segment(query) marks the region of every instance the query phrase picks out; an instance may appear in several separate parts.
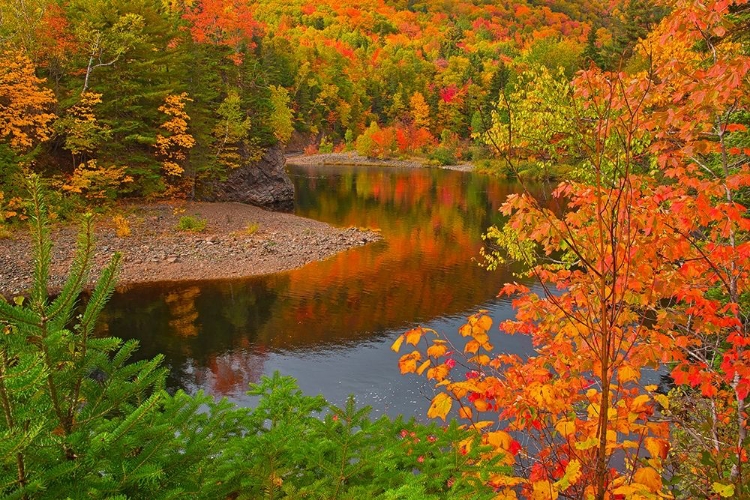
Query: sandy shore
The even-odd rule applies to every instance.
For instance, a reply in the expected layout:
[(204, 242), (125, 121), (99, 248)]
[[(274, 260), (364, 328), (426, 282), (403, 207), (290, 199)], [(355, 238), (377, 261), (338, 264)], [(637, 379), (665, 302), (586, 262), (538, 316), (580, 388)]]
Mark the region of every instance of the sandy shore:
[[(344, 152), (340, 153), (324, 153), (312, 155), (287, 155), (287, 164), (306, 166), (325, 165), (342, 165), (396, 167), (411, 168), (418, 168), (431, 167), (424, 159), (416, 158), (407, 160), (385, 159), (380, 159), (365, 157), (360, 155), (355, 152)], [(469, 171), (473, 170), (473, 165), (466, 163), (463, 164), (434, 167), (461, 171)]]
[[(123, 262), (118, 281), (119, 286), (135, 283), (167, 281), (234, 278), (278, 272), (300, 267), (310, 262), (325, 259), (341, 251), (381, 239), (378, 233), (354, 228), (340, 229), (324, 223), (288, 214), (268, 211), (253, 206), (236, 203), (213, 203), (172, 202), (134, 205), (122, 207), (132, 233), (128, 237), (117, 237), (112, 218), (98, 216), (96, 227), (96, 250), (90, 283), (94, 282), (99, 270), (108, 262), (115, 251), (123, 254)], [(25, 293), (31, 285), (31, 239), (26, 231), (18, 231), (9, 239), (0, 239), (0, 295), (11, 296)], [(65, 280), (75, 246), (77, 226), (54, 227), (52, 234), (54, 244), (50, 282), (50, 291), (58, 290)], [(206, 220), (206, 229), (197, 233), (177, 230), (177, 224), (184, 215)]]

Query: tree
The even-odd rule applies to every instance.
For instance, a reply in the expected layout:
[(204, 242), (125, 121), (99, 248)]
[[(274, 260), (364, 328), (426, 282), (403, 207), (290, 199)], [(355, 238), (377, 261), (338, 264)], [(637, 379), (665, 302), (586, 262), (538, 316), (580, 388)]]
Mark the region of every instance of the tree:
[(249, 117), (241, 109), (240, 95), (235, 91), (230, 91), (217, 110), (220, 119), (213, 132), (215, 143), (214, 142), (215, 158), (219, 165), (225, 169), (238, 168), (243, 160), (243, 154), (247, 154), (248, 161), (259, 158), (259, 151), (254, 147), (251, 155), (251, 145), (249, 141), (249, 134), (251, 126)]
[[(468, 339), (465, 379), (451, 370), (457, 365), (455, 349), (439, 339), (428, 343), (427, 350), (404, 354), (399, 363), (401, 371), (424, 374), (440, 386), (427, 416), (444, 418), (455, 404), (475, 428), (495, 428), (496, 422), (479, 420), (481, 412), (498, 411), (501, 430), (486, 433), (502, 454), (516, 455), (518, 476), (497, 480), (510, 496), (519, 491), (544, 498), (620, 495), (650, 497), (666, 492), (665, 466), (673, 467), (672, 492), (689, 496), (748, 494), (742, 466), (747, 452), (745, 399), (748, 395), (747, 280), (750, 261), (746, 207), (737, 202), (750, 182), (747, 153), (729, 144), (746, 141), (747, 84), (750, 61), (733, 43), (721, 40), (735, 22), (727, 7), (734, 2), (687, 3), (674, 11), (643, 47), (653, 66), (633, 75), (584, 70), (572, 83), (565, 117), (571, 122), (560, 144), (568, 153), (584, 160), (579, 171), (582, 182), (565, 182), (554, 192), (568, 207), (561, 215), (542, 208), (530, 195), (511, 196), (501, 209), (510, 219), (504, 228), (492, 228), (486, 236), (511, 257), (526, 263), (545, 291), (540, 295), (519, 284), (506, 285), (502, 293), (515, 294), (516, 319), (500, 325), (505, 332), (530, 335), (536, 351), (530, 358), (491, 354), (490, 318), (479, 312), (459, 332)], [(515, 114), (511, 107), (508, 120), (496, 122), (493, 132), (505, 138), (503, 154), (512, 165), (516, 131), (529, 116)], [(642, 370), (668, 364), (676, 389), (668, 395), (642, 381)], [(504, 434), (492, 437), (494, 432), (521, 431), (534, 442), (526, 454)], [(428, 332), (415, 328), (397, 339), (393, 349), (420, 342)], [(612, 467), (615, 453), (624, 459), (623, 467)], [(701, 463), (699, 480), (690, 469)], [(688, 405), (700, 411), (680, 412)], [(491, 263), (503, 256), (495, 250)], [(679, 454), (669, 460), (670, 447)]]
[(284, 88), (280, 86), (270, 86), (271, 96), (271, 103), (273, 110), (269, 120), (269, 124), (276, 139), (284, 145), (288, 142), (294, 130), (293, 125), (293, 114), (289, 106), (289, 98), (288, 91)]
[(93, 92), (84, 92), (79, 96), (79, 101), (68, 109), (66, 115), (56, 121), (55, 126), (58, 132), (65, 135), (64, 148), (71, 152), (74, 166), (86, 160), (85, 156), (95, 153), (99, 145), (110, 136), (109, 129), (98, 121), (93, 107), (101, 103), (101, 94)]
[(430, 109), (422, 94), (419, 92), (415, 92), (410, 99), (412, 119), (415, 127), (430, 129)]
[(178, 95), (170, 95), (166, 97), (164, 103), (159, 110), (170, 118), (160, 126), (168, 135), (158, 135), (156, 141), (157, 154), (162, 160), (163, 169), (167, 175), (176, 178), (182, 176), (185, 170), (184, 165), (187, 158), (187, 151), (195, 145), (195, 140), (188, 130), (189, 115), (185, 111), (186, 103), (192, 101), (185, 92)]
[(132, 13), (121, 15), (114, 24), (101, 27), (92, 23), (89, 19), (84, 19), (77, 27), (75, 35), (81, 48), (85, 50), (87, 60), (82, 90), (83, 94), (89, 89), (91, 76), (95, 69), (114, 65), (124, 55), (129, 51), (139, 42), (144, 26), (145, 21), (142, 16)]
[(35, 75), (34, 67), (27, 57), (17, 52), (3, 52), (2, 57), (5, 62), (0, 70), (0, 138), (9, 142), (11, 148), (17, 151), (25, 151), (31, 148), (37, 142), (42, 142), (50, 138), (52, 131), (51, 124), (56, 117), (49, 109), (57, 102), (51, 90), (42, 87), (44, 80)]
[(91, 215), (85, 216), (70, 275), (55, 299), (47, 295), (51, 248), (44, 196), (38, 177), (30, 180), (32, 225), (35, 258), (33, 287), (28, 300), (16, 298), (14, 306), (0, 299), (0, 424), (0, 489), (3, 495), (19, 498), (102, 497), (120, 494), (133, 498), (151, 498), (189, 494), (215, 498), (227, 495), (229, 490), (210, 477), (214, 458), (221, 452), (220, 444), (234, 429), (229, 405), (204, 396), (190, 397), (180, 391), (172, 397), (164, 389), (165, 370), (159, 367), (161, 358), (127, 364), (137, 344), (94, 335), (96, 320), (113, 289), (120, 258), (117, 254), (103, 271), (86, 304), (78, 310), (80, 294), (87, 283), (93, 255)]

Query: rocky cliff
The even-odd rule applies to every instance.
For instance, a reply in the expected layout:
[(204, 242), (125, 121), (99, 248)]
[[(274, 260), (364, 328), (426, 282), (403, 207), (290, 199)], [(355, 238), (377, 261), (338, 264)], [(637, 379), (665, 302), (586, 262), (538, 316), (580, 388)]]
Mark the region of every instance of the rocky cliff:
[(211, 183), (202, 189), (201, 201), (228, 201), (245, 203), (279, 211), (292, 211), (294, 206), (294, 187), (284, 168), (286, 163), (283, 148), (279, 147), (273, 147), (268, 149), (260, 161), (247, 164), (232, 170), (225, 181)]

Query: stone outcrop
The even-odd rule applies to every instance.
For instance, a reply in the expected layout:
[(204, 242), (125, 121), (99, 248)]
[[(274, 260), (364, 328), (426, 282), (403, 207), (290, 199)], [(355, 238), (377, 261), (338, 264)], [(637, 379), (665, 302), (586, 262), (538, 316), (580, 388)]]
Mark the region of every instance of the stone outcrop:
[(285, 170), (286, 162), (283, 147), (272, 147), (266, 151), (261, 160), (236, 168), (230, 172), (226, 180), (219, 182), (214, 182), (206, 186), (200, 198), (204, 201), (239, 202), (279, 211), (292, 211), (294, 206), (294, 185)]

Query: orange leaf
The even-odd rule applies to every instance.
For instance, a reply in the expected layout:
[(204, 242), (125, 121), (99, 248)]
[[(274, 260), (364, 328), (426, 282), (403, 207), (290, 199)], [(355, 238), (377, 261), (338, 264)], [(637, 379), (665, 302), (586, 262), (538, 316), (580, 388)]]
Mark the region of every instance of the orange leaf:
[(429, 359), (428, 359), (421, 364), (417, 370), (417, 374), (421, 376), (425, 369), (426, 369), (430, 366), (431, 362)]
[(649, 437), (645, 438), (645, 446), (647, 450), (648, 450), (652, 457), (657, 457), (662, 459), (662, 460), (666, 459), (670, 448), (669, 444), (666, 440)]
[(475, 340), (471, 340), (471, 341), (467, 343), (464, 349), (464, 352), (469, 352), (473, 354), (475, 354), (479, 351), (480, 343)]
[(436, 344), (431, 346), (427, 350), (427, 355), (431, 357), (437, 358), (443, 356), (447, 351), (447, 347), (442, 344)]
[(423, 334), (425, 330), (421, 327), (417, 327), (406, 332), (405, 334), (406, 342), (413, 345), (417, 345)]
[(461, 407), (459, 410), (459, 418), (466, 419), (470, 420), (473, 416), (473, 412), (471, 408), (469, 407)]
[(662, 485), (662, 479), (660, 474), (652, 467), (642, 467), (636, 471), (633, 478), (635, 483), (643, 485), (649, 488), (649, 490), (655, 493), (661, 491)]
[(622, 365), (619, 369), (617, 374), (618, 380), (621, 384), (624, 383), (639, 380), (640, 376), (640, 371), (633, 368), (629, 365)]
[(421, 355), (418, 351), (414, 351), (414, 352), (404, 355), (400, 358), (399, 363), (399, 367), (401, 374), (412, 373), (416, 372), (417, 366), (417, 362), (421, 360)]
[(475, 363), (481, 366), (485, 366), (489, 364), (490, 360), (489, 356), (485, 355), (478, 355), (473, 357), (468, 360), (470, 362)]
[(427, 379), (433, 379), (439, 382), (445, 380), (449, 372), (449, 368), (445, 364), (441, 364), (428, 370), (427, 375)]
[(509, 433), (502, 431), (495, 431), (493, 432), (488, 432), (485, 436), (486, 443), (492, 446), (506, 451), (510, 450), (511, 444), (513, 439)]
[(483, 315), (478, 318), (477, 322), (477, 326), (481, 328), (486, 331), (490, 329), (492, 325), (492, 320), (489, 316), (485, 315)]

